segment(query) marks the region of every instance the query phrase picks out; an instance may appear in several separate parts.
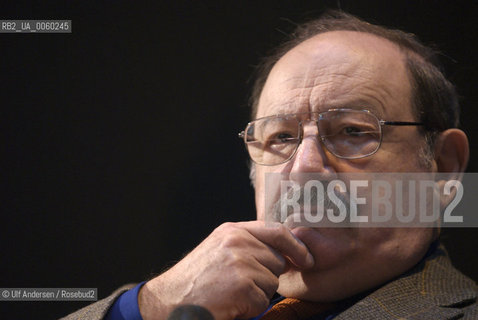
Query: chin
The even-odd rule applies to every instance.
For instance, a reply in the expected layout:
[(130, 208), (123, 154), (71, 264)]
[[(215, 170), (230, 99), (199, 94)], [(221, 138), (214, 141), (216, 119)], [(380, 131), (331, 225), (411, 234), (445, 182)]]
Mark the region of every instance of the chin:
[(322, 270), (302, 271), (295, 269), (291, 269), (279, 277), (279, 286), (277, 292), (286, 297), (295, 298), (303, 300), (321, 302), (335, 302), (348, 298), (365, 291), (375, 288), (398, 276), (413, 266), (418, 261), (416, 260), (402, 265), (403, 261), (396, 261), (394, 266), (387, 263), (374, 263), (370, 265), (363, 265), (345, 264), (335, 269)]
[(312, 254), (316, 262), (314, 267), (309, 270), (290, 269), (279, 277), (279, 287), (277, 291), (283, 296), (311, 301), (326, 302), (338, 301), (377, 287), (397, 277), (413, 267), (422, 259), (434, 237), (434, 230), (430, 229), (423, 230), (415, 229), (388, 229), (384, 228), (372, 229), (322, 229), (298, 228), (291, 231), (304, 242)]

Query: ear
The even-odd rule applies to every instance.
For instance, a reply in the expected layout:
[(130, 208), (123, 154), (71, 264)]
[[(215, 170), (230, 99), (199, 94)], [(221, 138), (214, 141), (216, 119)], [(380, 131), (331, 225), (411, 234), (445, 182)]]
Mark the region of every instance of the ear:
[(438, 172), (464, 172), (468, 163), (469, 155), (469, 149), (468, 140), (466, 134), (461, 130), (453, 128), (441, 132), (435, 143), (434, 154)]

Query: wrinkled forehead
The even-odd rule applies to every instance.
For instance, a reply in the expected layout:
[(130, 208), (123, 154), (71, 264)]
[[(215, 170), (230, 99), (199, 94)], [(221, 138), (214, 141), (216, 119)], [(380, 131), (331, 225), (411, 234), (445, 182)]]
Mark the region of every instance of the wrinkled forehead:
[(367, 109), (373, 111), (378, 117), (391, 117), (402, 114), (409, 109), (411, 88), (405, 63), (405, 56), (395, 44), (385, 39), (366, 33), (351, 31), (335, 31), (323, 33), (303, 42), (284, 55), (276, 64), (270, 73), (260, 97), (257, 118), (275, 114), (287, 114), (312, 111), (318, 112), (333, 108)]

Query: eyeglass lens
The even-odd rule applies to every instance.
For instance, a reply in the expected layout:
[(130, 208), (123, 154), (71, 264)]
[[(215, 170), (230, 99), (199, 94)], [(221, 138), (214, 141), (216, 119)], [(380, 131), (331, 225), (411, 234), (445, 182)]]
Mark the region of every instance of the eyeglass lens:
[(378, 149), (381, 139), (381, 129), (379, 121), (374, 115), (366, 111), (356, 110), (335, 110), (319, 113), (272, 116), (256, 120), (250, 123), (246, 129), (246, 144), (252, 160), (259, 164), (272, 165), (283, 163), (290, 159), (295, 153), (301, 141), (302, 130), (301, 126), (304, 116), (316, 118), (319, 134), (324, 145), (330, 152), (338, 157), (350, 159), (364, 157), (374, 153)]

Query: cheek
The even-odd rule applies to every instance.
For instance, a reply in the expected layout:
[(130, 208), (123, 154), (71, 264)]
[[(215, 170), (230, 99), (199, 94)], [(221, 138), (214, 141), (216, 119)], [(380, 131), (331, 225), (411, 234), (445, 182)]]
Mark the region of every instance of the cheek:
[[(282, 176), (280, 175), (284, 173), (284, 165), (274, 166), (264, 166), (256, 165), (255, 172), (255, 200), (257, 216), (257, 220), (264, 220), (266, 213), (266, 199), (275, 199), (275, 196), (280, 184), (280, 180), (276, 180)], [(272, 187), (266, 184), (266, 177), (268, 173), (275, 173), (278, 175), (269, 176), (268, 180), (270, 185), (272, 180)]]
[(384, 274), (389, 270), (397, 274), (410, 268), (418, 262), (423, 257), (433, 240), (434, 234), (433, 229), (406, 228), (396, 229), (381, 228), (368, 231), (371, 233), (366, 234), (361, 244), (362, 249), (364, 252), (363, 256), (369, 257), (370, 261), (375, 261)]
[(257, 220), (264, 220), (265, 214), (265, 200), (264, 196), (265, 194), (264, 189), (265, 187), (264, 174), (262, 166), (256, 165), (255, 180), (255, 200), (256, 208)]
[(423, 137), (417, 133), (412, 133), (407, 136), (402, 138), (400, 141), (388, 142), (383, 142), (380, 148), (375, 155), (372, 156), (374, 161), (373, 162), (375, 169), (370, 172), (407, 172), (428, 171), (428, 168), (424, 168), (422, 164), (423, 160), (419, 157), (424, 145)]
[(292, 232), (305, 243), (316, 260), (315, 271), (320, 272), (344, 269), (350, 272), (356, 271), (365, 274), (372, 267), (379, 278), (390, 276), (404, 271), (410, 268), (423, 257), (434, 237), (434, 229), (426, 229), (410, 228), (406, 229), (372, 228), (361, 228), (357, 229), (349, 228), (342, 229), (338, 228), (323, 229), (295, 228)]

